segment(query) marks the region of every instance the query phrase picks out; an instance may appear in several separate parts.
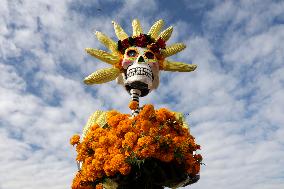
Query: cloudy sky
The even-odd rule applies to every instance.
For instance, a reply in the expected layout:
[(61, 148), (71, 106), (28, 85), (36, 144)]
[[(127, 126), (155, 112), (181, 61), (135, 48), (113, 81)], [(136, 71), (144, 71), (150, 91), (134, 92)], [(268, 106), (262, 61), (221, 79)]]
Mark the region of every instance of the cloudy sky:
[(96, 30), (101, 31), (114, 38), (111, 20), (117, 21), (124, 27), (127, 33), (131, 33), (131, 22), (135, 17), (141, 20), (145, 33), (157, 19), (164, 19), (167, 27), (173, 24), (174, 30), (171, 40), (167, 43), (184, 42), (188, 47), (172, 59), (197, 64), (199, 69), (191, 73), (161, 73), (161, 84), (157, 90), (141, 100), (141, 104), (152, 103), (158, 108), (165, 107), (188, 114), (187, 120), (191, 127), (191, 132), (202, 147), (201, 151), (206, 165), (202, 166), (200, 182), (186, 188), (199, 189), (284, 189), (284, 59), (284, 1), (261, 0), (223, 1), (219, 0), (205, 1), (182, 0), (172, 1), (131, 0), (127, 1), (104, 0), (60, 0), (0, 0), (0, 164), (0, 189), (69, 189), (76, 170), (75, 151), (69, 144), (69, 138), (75, 133), (80, 133), (89, 116), (96, 110), (116, 109), (128, 113), (129, 95), (114, 82), (96, 86), (85, 86), (82, 81), (84, 77), (94, 71), (107, 65), (87, 55), (83, 49), (87, 47), (103, 48), (92, 34)]

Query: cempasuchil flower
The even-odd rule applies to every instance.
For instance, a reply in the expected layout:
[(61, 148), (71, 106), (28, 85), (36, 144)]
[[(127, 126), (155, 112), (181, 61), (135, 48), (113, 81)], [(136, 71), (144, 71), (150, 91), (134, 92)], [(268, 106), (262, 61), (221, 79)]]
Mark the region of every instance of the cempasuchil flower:
[(189, 174), (192, 178), (199, 173), (203, 157), (199, 154), (192, 154), (201, 147), (194, 142), (194, 137), (190, 135), (189, 130), (183, 127), (179, 120), (177, 120), (172, 112), (164, 108), (157, 110), (154, 109), (153, 105), (145, 105), (139, 114), (134, 118), (127, 114), (122, 114), (115, 111), (109, 111), (106, 116), (107, 126), (99, 127), (96, 124), (90, 127), (85, 137), (80, 140), (79, 135), (74, 135), (69, 142), (74, 146), (76, 143), (77, 156), (77, 160), (82, 163), (81, 169), (73, 180), (72, 189), (90, 189), (101, 188), (105, 178), (113, 178), (117, 176), (126, 177), (136, 171), (137, 166), (143, 167), (143, 162), (147, 161), (152, 162), (157, 161), (166, 164), (178, 165), (179, 169), (185, 172), (182, 174)]

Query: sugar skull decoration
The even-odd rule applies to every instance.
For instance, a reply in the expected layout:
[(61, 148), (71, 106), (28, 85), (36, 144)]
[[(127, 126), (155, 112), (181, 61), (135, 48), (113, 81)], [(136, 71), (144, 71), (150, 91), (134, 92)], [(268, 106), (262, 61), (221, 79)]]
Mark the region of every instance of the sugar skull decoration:
[(133, 30), (133, 34), (129, 37), (119, 24), (113, 22), (115, 32), (119, 40), (116, 42), (111, 39), (104, 34), (97, 31), (96, 36), (100, 42), (106, 46), (111, 52), (104, 52), (106, 51), (90, 48), (86, 48), (87, 53), (113, 66), (114, 67), (97, 70), (84, 79), (84, 82), (89, 85), (94, 84), (100, 84), (111, 81), (116, 79), (117, 83), (123, 86), (131, 94), (136, 93), (140, 97), (146, 96), (150, 92), (158, 87), (159, 83), (159, 71), (167, 71), (190, 72), (195, 70), (197, 66), (193, 64), (188, 64), (180, 62), (169, 61), (167, 58), (183, 50), (186, 46), (182, 43), (176, 43), (166, 47), (166, 43), (173, 31), (173, 26), (169, 27), (160, 33), (161, 30), (164, 24), (164, 20), (159, 20), (154, 23), (147, 34), (143, 33), (140, 23), (137, 19), (134, 19), (132, 23)]

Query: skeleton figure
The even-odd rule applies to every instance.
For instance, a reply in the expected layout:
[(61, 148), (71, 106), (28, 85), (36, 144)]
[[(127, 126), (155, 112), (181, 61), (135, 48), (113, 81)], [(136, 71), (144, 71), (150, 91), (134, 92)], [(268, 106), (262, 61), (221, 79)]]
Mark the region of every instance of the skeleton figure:
[[(170, 71), (187, 72), (194, 71), (197, 66), (193, 64), (187, 64), (180, 62), (173, 62), (166, 59), (166, 58), (175, 54), (183, 50), (186, 46), (180, 42), (166, 47), (166, 42), (170, 37), (174, 27), (170, 27), (160, 33), (164, 23), (163, 20), (159, 20), (152, 26), (147, 34), (143, 33), (142, 28), (139, 21), (136, 19), (132, 21), (133, 34), (130, 38), (117, 23), (113, 22), (115, 32), (119, 40), (117, 43), (115, 42), (104, 34), (100, 32), (96, 32), (96, 36), (100, 42), (104, 44), (111, 52), (109, 53), (101, 50), (90, 48), (86, 49), (87, 53), (109, 64), (113, 65), (114, 67), (98, 70), (85, 78), (84, 82), (87, 84), (101, 84), (116, 79), (117, 83), (121, 85), (130, 93), (132, 100), (139, 101), (139, 97), (145, 96), (158, 87), (159, 83), (159, 71)], [(132, 112), (137, 114), (139, 110)]]

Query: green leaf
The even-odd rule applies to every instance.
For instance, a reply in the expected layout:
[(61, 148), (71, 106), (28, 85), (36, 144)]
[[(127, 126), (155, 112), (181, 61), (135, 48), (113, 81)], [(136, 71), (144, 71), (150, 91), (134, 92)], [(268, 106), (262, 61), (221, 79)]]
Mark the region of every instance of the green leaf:
[(104, 129), (110, 128), (109, 127), (109, 126), (106, 122), (102, 127)]

